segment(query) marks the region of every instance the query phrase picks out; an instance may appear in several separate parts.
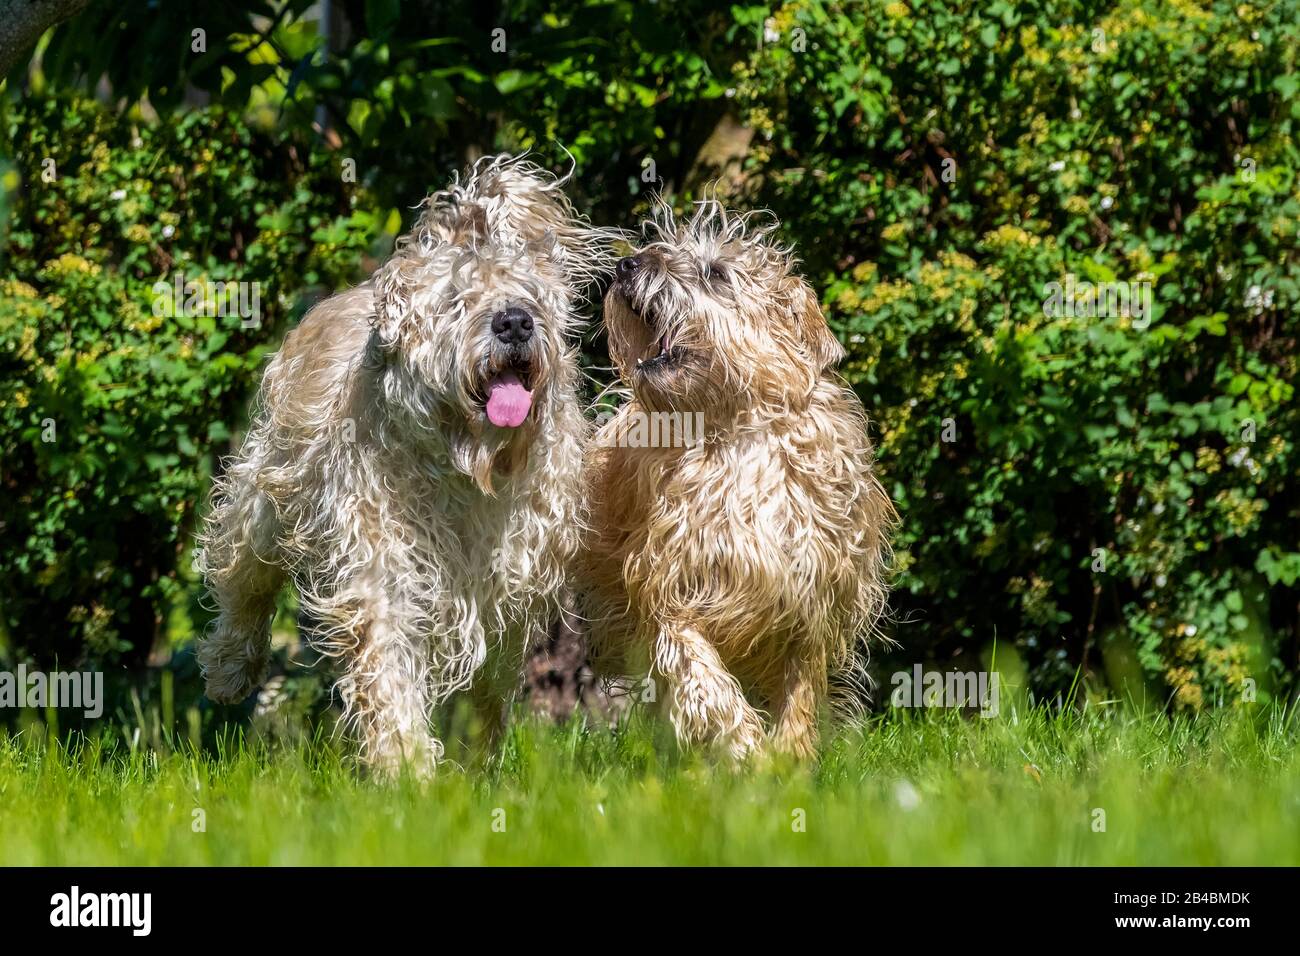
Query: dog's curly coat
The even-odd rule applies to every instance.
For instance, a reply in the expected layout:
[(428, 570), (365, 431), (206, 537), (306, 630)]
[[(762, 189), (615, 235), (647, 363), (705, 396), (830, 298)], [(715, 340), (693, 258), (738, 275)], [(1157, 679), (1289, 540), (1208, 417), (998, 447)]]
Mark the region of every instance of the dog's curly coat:
[[(664, 681), (669, 715), (683, 742), (712, 742), (736, 758), (766, 746), (804, 758), (814, 755), (820, 706), (833, 675), (850, 667), (856, 647), (884, 612), (889, 529), (896, 515), (875, 474), (864, 409), (831, 369), (844, 355), (789, 250), (772, 242), (772, 231), (709, 200), (684, 224), (676, 224), (665, 206), (647, 226), (652, 241), (621, 262), (604, 304), (611, 355), (634, 396), (589, 445), (583, 474), (591, 528), (581, 560), (584, 601), (598, 658), (627, 674), (640, 663)], [(689, 447), (632, 448), (624, 439), (640, 416), (703, 413), (704, 440)], [(770, 739), (759, 708), (771, 709)]]
[(198, 651), (210, 699), (240, 701), (264, 679), (276, 593), (291, 575), (319, 647), (342, 660), (341, 695), (347, 715), (360, 730), (363, 761), (380, 772), (394, 772), (405, 763), (427, 773), (442, 753), (428, 725), (430, 708), (453, 691), (467, 687), (493, 728), (520, 679), (520, 661), (528, 631), (549, 619), (578, 543), (579, 469), (586, 426), (578, 404), (576, 353), (568, 341), (581, 288), (613, 263), (609, 231), (592, 228), (575, 215), (558, 180), (522, 159), (502, 156), (484, 159), (445, 190), (430, 196), (415, 227), (370, 281), (318, 304), (290, 334), (267, 368), (247, 439), (214, 486), (211, 512), (202, 537), (201, 564), (220, 613)]

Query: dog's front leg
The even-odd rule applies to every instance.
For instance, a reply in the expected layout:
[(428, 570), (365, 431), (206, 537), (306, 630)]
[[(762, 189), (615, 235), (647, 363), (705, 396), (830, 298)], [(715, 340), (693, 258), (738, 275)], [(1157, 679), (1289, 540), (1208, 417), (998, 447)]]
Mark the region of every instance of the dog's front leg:
[(818, 654), (809, 660), (794, 654), (786, 663), (783, 687), (779, 694), (772, 737), (773, 750), (806, 761), (815, 757), (818, 734), (817, 725), (819, 706), (826, 693), (826, 663)]
[(278, 528), (271, 501), (245, 485), (219, 497), (206, 529), (200, 561), (210, 591), (219, 611), (208, 632), (198, 641), (196, 654), (205, 681), (206, 695), (216, 703), (231, 704), (240, 703), (265, 680), (270, 657), (271, 627), (276, 608), (276, 597), (286, 577), (273, 544)]
[(669, 717), (680, 741), (687, 744), (702, 743), (715, 744), (732, 759), (742, 759), (761, 748), (763, 741), (763, 723), (758, 713), (748, 702), (738, 681), (725, 667), (715, 647), (694, 628), (666, 626), (660, 632), (655, 642), (654, 667), (666, 682)]
[(404, 768), (420, 777), (431, 776), (442, 753), (442, 746), (429, 730), (430, 697), (427, 678), (428, 660), (421, 642), (403, 629), (391, 608), (373, 608), (361, 615), (364, 633), (356, 652), (351, 656), (342, 685), (345, 701), (361, 732), (361, 757), (366, 766), (381, 776), (396, 777)]

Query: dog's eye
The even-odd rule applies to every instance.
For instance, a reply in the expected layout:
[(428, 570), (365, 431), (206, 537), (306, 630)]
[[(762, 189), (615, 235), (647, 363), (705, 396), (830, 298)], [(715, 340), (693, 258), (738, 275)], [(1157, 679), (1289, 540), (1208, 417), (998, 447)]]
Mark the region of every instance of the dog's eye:
[(714, 262), (708, 265), (707, 272), (707, 277), (711, 280), (721, 280), (725, 278), (725, 271), (718, 263)]

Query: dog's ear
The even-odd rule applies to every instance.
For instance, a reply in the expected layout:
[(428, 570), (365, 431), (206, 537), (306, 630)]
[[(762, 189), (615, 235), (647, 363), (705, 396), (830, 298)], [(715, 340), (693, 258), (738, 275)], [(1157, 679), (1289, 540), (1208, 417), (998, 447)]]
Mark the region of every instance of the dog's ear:
[(466, 184), (465, 190), (481, 202), (485, 212), (482, 228), (486, 233), (512, 242), (520, 241), (542, 262), (553, 267), (565, 283), (581, 291), (612, 272), (617, 259), (613, 250), (613, 242), (625, 234), (620, 230), (593, 226), (577, 213), (564, 189), (572, 174), (558, 178), (522, 157), (503, 155), (481, 160)]
[(621, 230), (591, 226), (576, 216), (571, 216), (551, 226), (540, 240), (545, 246), (545, 255), (561, 269), (567, 281), (578, 290), (584, 290), (604, 277), (612, 274), (617, 259), (613, 244), (624, 236)]
[(819, 371), (823, 371), (836, 365), (846, 357), (847, 352), (831, 331), (822, 311), (818, 300), (811, 288), (804, 280), (796, 278), (792, 294), (792, 309), (795, 325), (799, 332), (802, 345)]
[(402, 322), (409, 316), (412, 308), (411, 297), (416, 284), (414, 275), (415, 263), (410, 256), (402, 255), (399, 251), (373, 275), (374, 299), (374, 310), (371, 324), (378, 334), (381, 346), (390, 347), (396, 343)]

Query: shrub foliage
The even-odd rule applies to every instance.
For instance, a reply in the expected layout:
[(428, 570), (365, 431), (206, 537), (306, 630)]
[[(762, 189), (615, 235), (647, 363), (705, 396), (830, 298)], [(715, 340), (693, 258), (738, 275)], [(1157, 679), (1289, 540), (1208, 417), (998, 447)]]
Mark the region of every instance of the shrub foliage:
[[(734, 201), (775, 210), (851, 355), (843, 368), (875, 420), (883, 473), (903, 515), (893, 634), (910, 660), (997, 653), (1021, 657), (1040, 693), (1063, 691), (1077, 680), (1190, 709), (1289, 689), (1300, 650), (1300, 509), (1296, 406), (1300, 197), (1298, 15), (1295, 0), (1253, 5), (1164, 0), (915, 3), (809, 0), (773, 6), (549, 0), (493, 4), (346, 3), (328, 44), (295, 2), (268, 28), (260, 3), (226, 4), (203, 57), (174, 56), (174, 29), (134, 37), (134, 58), (109, 42), (88, 77), (73, 54), (148, 4), (102, 4), (54, 33), (47, 85), (64, 89), (105, 75), (131, 101), (158, 89), (159, 122), (45, 91), (9, 108), (10, 166), (8, 264), (0, 324), (8, 358), (0, 402), (4, 464), (0, 603), (11, 640), (31, 649), (146, 647), (175, 585), (211, 453), (225, 448), (263, 353), (296, 308), (299, 290), (353, 279), (376, 237), (396, 230), (400, 209), (481, 150), (535, 148), (561, 166), (561, 143), (577, 162), (573, 193), (596, 220), (632, 226), (656, 187), (685, 204), (715, 177)], [(263, 326), (251, 331), (208, 318), (156, 321), (149, 308), (152, 283), (177, 270), (265, 284)], [(1120, 284), (1152, 299), (1141, 315), (1050, 300), (1052, 285)], [(207, 110), (183, 105), (185, 84), (213, 97)], [(41, 184), (43, 158), (54, 157), (60, 179)], [(356, 164), (358, 184), (338, 174), (345, 158)], [(44, 419), (56, 421), (57, 441), (41, 441)]]

